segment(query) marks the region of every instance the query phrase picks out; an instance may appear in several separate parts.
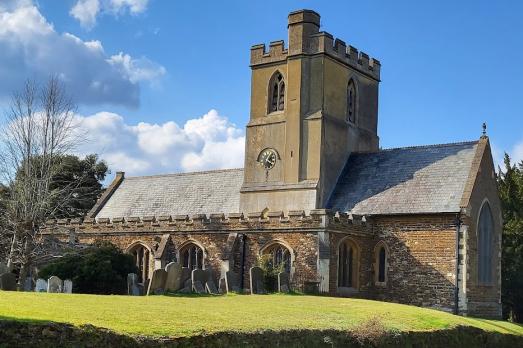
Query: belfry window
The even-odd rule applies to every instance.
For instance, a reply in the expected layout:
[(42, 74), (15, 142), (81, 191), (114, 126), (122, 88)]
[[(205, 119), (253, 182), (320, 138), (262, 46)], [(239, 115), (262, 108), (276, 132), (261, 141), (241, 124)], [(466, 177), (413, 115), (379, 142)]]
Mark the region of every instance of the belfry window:
[(492, 269), (493, 247), (494, 224), (490, 207), (488, 203), (485, 203), (481, 209), (477, 230), (478, 230), (478, 281), (482, 284), (491, 284), (493, 271)]
[(338, 287), (357, 288), (357, 280), (358, 276), (357, 267), (358, 255), (356, 246), (350, 240), (346, 240), (339, 245), (338, 252)]
[(191, 243), (181, 249), (180, 254), (180, 258), (182, 262), (182, 267), (186, 267), (192, 270), (197, 269), (203, 269), (204, 261), (203, 263), (204, 254), (202, 249), (195, 244)]
[(351, 79), (349, 82), (347, 89), (347, 114), (346, 118), (348, 122), (355, 123), (356, 119), (356, 90), (355, 85), (353, 80)]
[(289, 249), (283, 245), (278, 243), (276, 243), (269, 247), (262, 252), (266, 255), (271, 255), (269, 260), (271, 264), (274, 268), (282, 267), (283, 271), (290, 274), (291, 268), (291, 255)]
[(285, 106), (285, 83), (283, 77), (281, 73), (277, 72), (271, 79), (270, 84), (270, 94), (269, 113), (279, 111), (283, 111)]

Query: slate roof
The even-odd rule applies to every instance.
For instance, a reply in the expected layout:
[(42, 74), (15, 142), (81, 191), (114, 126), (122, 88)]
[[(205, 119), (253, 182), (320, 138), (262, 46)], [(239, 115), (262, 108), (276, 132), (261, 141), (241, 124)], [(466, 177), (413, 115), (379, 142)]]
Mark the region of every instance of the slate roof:
[(132, 217), (192, 214), (229, 213), (239, 211), (239, 203), (240, 189), (243, 182), (243, 169), (228, 169), (211, 171), (125, 178), (120, 185), (101, 209), (95, 217), (99, 218)]
[(431, 213), (460, 212), (460, 201), (464, 191), (478, 142), (471, 142), (413, 147), (384, 150), (375, 153), (351, 155), (327, 204), (327, 208), (337, 211), (350, 212), (354, 214), (373, 215)]

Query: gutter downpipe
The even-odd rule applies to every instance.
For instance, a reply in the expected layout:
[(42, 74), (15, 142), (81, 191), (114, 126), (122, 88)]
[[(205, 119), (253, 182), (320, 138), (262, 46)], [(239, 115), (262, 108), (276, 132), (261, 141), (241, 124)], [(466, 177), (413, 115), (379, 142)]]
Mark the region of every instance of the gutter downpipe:
[(455, 268), (455, 273), (456, 275), (454, 293), (454, 314), (458, 315), (459, 311), (459, 264), (460, 260), (459, 253), (460, 231), (462, 222), (461, 218), (460, 213), (458, 213), (455, 220), (456, 226), (456, 233), (455, 256), (455, 261), (456, 259)]

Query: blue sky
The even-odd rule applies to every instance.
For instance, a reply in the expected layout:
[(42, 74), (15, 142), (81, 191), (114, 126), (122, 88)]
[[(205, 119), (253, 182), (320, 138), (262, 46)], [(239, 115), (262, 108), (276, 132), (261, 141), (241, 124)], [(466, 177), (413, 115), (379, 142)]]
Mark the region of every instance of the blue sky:
[[(249, 116), (250, 88), (249, 49), (252, 45), (286, 38), (287, 14), (294, 9), (308, 8), (319, 12), (324, 30), (380, 60), (382, 64), (379, 109), (379, 131), (382, 148), (473, 140), (480, 136), (482, 122), (486, 121), (497, 159), (506, 151), (523, 160), (523, 66), (522, 23), (523, 3), (516, 1), (271, 1), (210, 1), (190, 2), (158, 0), (4, 0), (0, 4), (0, 21), (9, 21), (12, 33), (0, 31), (0, 48), (8, 51), (0, 61), (0, 80), (4, 81), (0, 91), (0, 104), (5, 105), (10, 90), (18, 89), (18, 82), (26, 77), (43, 78), (45, 72), (62, 74), (79, 102), (79, 115), (86, 120), (95, 144), (81, 150), (100, 152), (115, 171), (123, 169), (133, 174), (143, 174), (224, 167), (241, 166), (243, 131)], [(100, 76), (96, 82), (104, 88), (84, 90), (86, 85), (94, 83), (94, 76)], [(33, 22), (51, 30), (40, 38), (41, 30)], [(27, 55), (28, 47), (47, 54)], [(22, 20), (13, 20), (17, 11)], [(79, 43), (74, 46), (71, 37)]]

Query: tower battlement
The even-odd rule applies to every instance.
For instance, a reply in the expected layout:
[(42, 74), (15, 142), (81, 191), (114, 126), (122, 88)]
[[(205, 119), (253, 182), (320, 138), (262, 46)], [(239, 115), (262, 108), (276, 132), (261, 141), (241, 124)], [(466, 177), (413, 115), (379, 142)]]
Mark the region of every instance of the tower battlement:
[(297, 55), (309, 55), (324, 54), (373, 78), (379, 81), (381, 64), (377, 59), (371, 58), (365, 53), (337, 38), (335, 39), (329, 32), (319, 32), (319, 22), (320, 16), (316, 12), (308, 10), (294, 11), (289, 16), (288, 32), (289, 34), (289, 46), (285, 48), (285, 44), (283, 40), (275, 41), (271, 42), (267, 52), (265, 44), (258, 44), (251, 47), (251, 56), (250, 63), (251, 67), (284, 61), (290, 57)]

